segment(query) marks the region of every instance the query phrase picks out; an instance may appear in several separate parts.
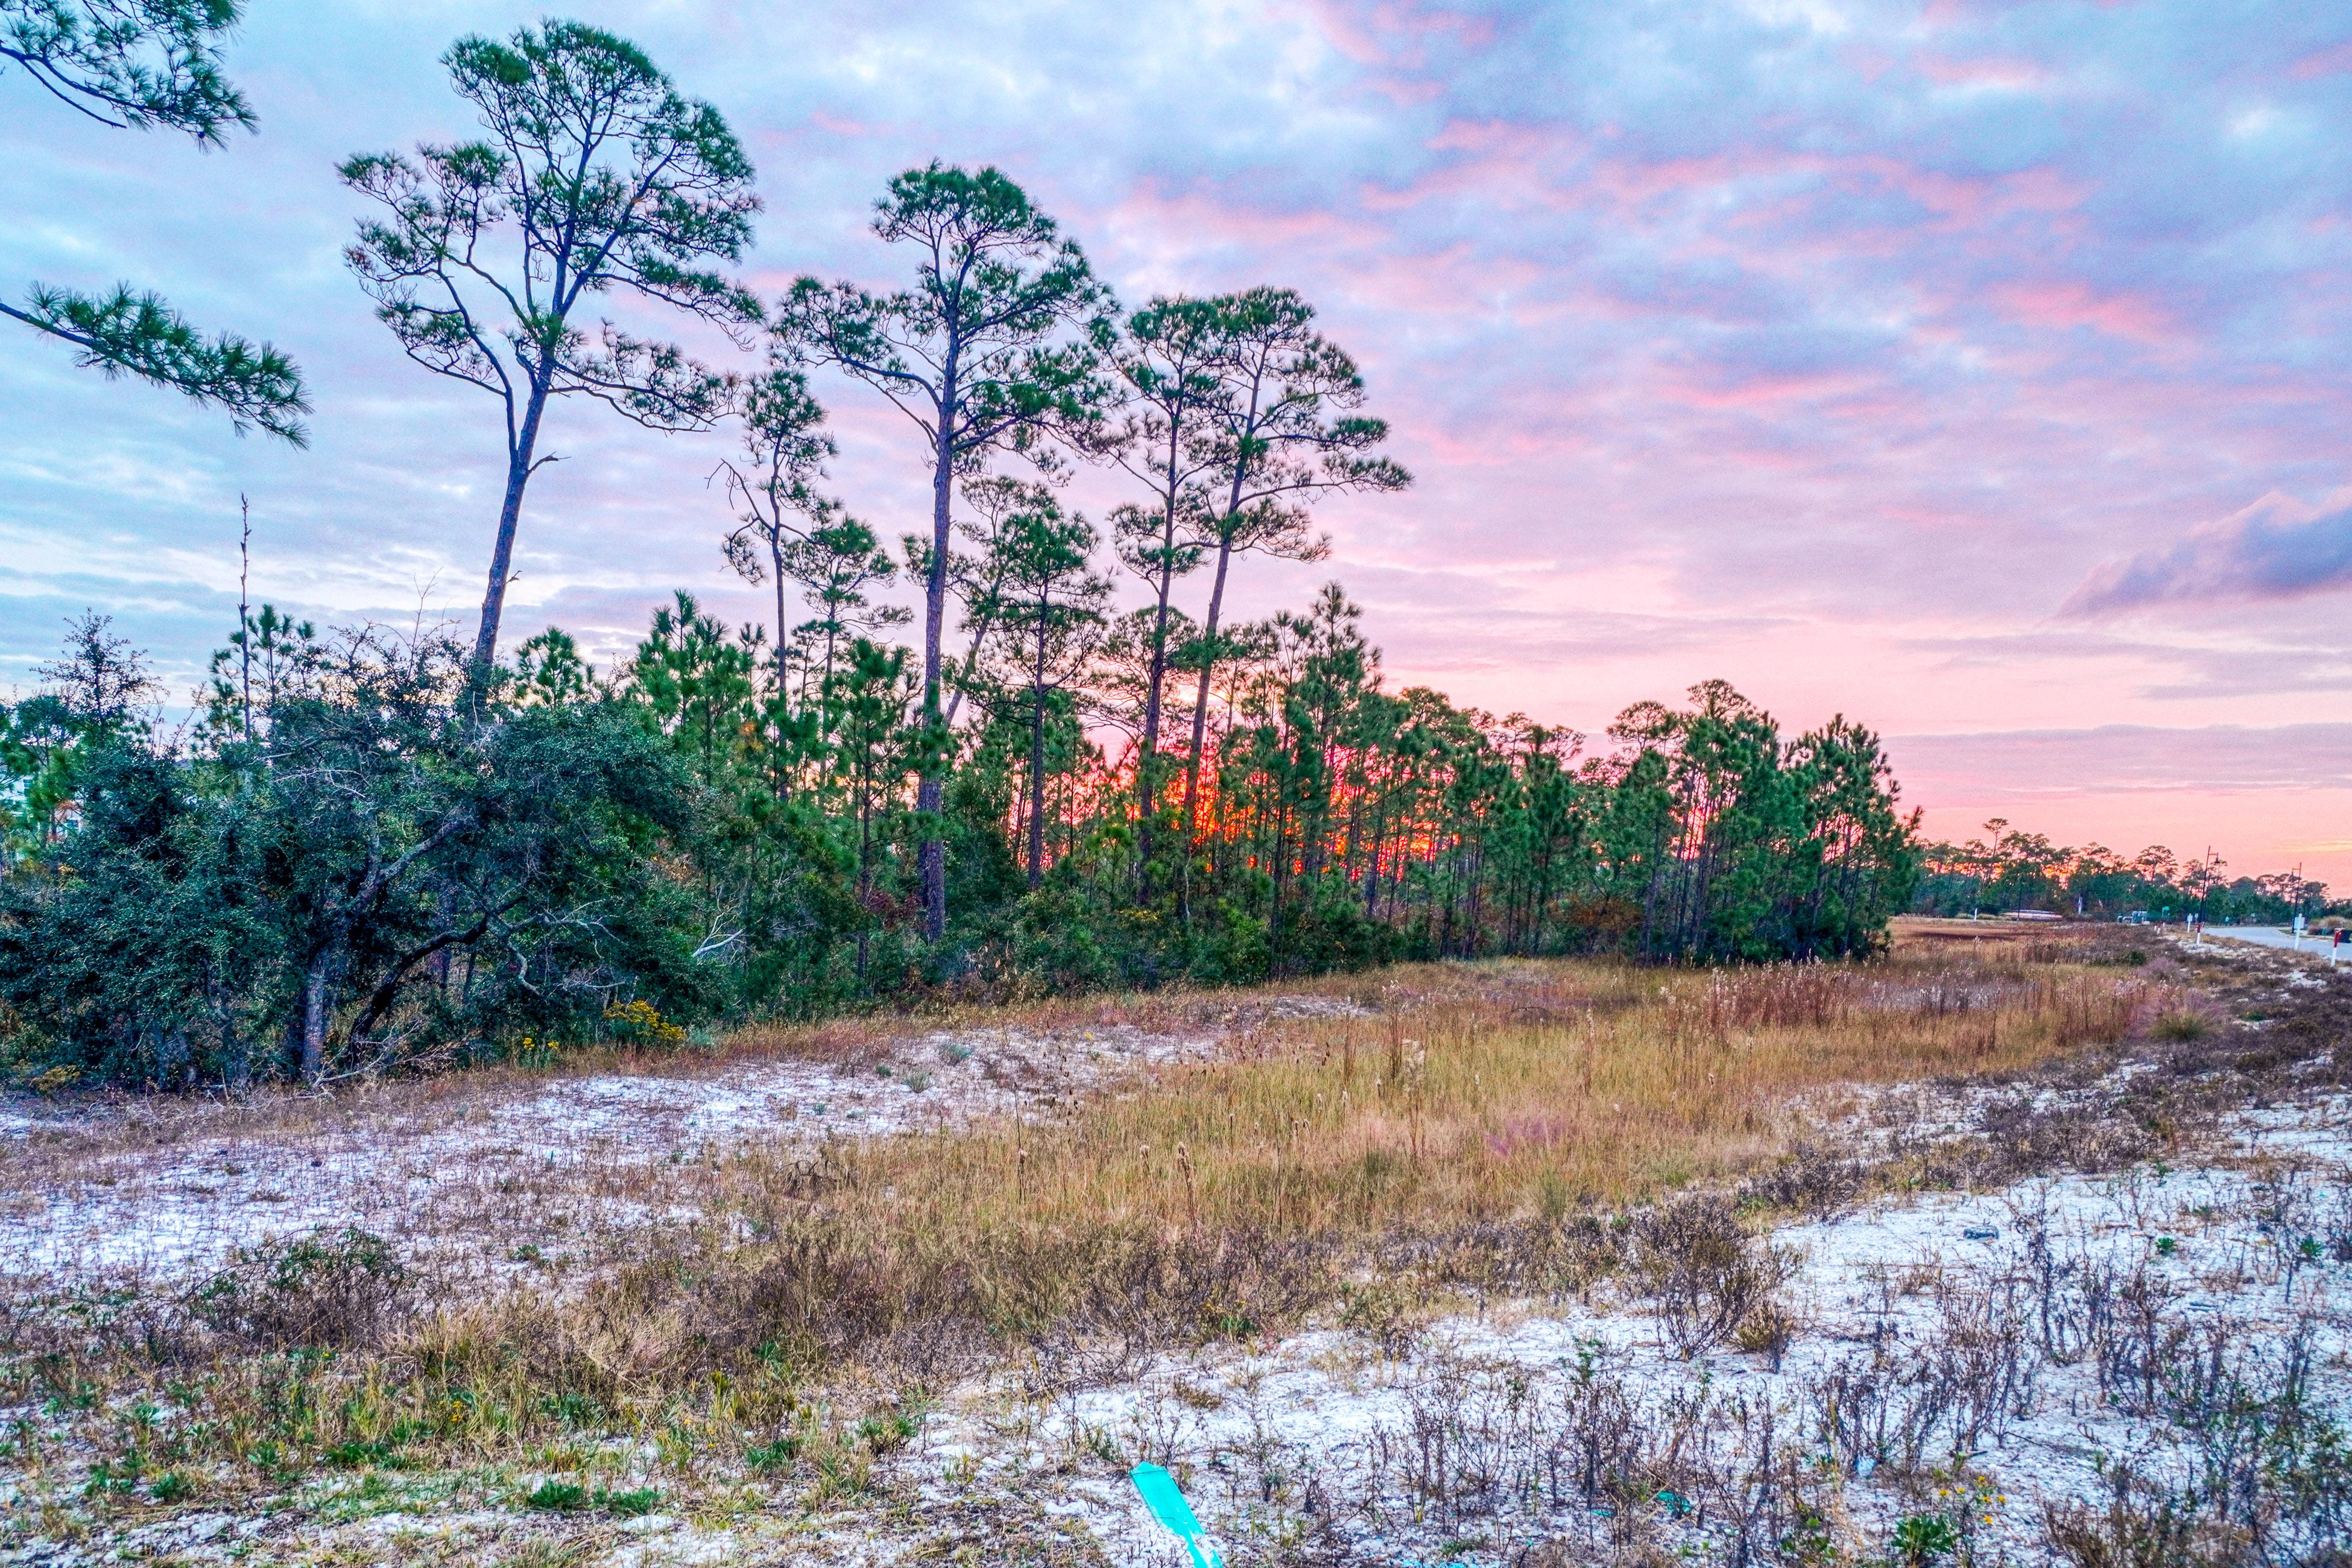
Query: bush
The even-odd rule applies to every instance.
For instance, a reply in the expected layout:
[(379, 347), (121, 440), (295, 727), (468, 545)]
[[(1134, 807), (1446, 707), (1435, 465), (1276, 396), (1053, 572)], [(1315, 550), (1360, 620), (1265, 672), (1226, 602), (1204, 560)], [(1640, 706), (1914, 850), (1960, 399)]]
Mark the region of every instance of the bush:
[(654, 1006), (700, 1002), (709, 976), (694, 966), (695, 917), (662, 858), (689, 837), (697, 795), (667, 751), (623, 704), (604, 701), (482, 711), (470, 695), (463, 652), (443, 639), (357, 632), (306, 647), (303, 678), (257, 712), (256, 740), (214, 729), (195, 746), (165, 745), (130, 727), (91, 730), (77, 763), (79, 821), (45, 857), (0, 878), (0, 1002), (9, 1006), (6, 1051), (96, 1080), (174, 1087), (298, 1075), (312, 1079), (437, 1064), (463, 1040), (594, 1025), (620, 985), (650, 998), (623, 1022), (663, 1042), (671, 1029)]
[(1785, 1279), (1789, 1265), (1780, 1254), (1758, 1245), (1731, 1205), (1717, 1196), (1688, 1197), (1648, 1211), (1636, 1224), (1633, 1272), (1640, 1288), (1654, 1300), (1662, 1331), (1679, 1355), (1689, 1359), (1725, 1343)]
[(229, 1265), (194, 1288), (183, 1300), (191, 1315), (215, 1331), (274, 1348), (352, 1346), (373, 1343), (398, 1319), (410, 1295), (408, 1272), (383, 1239), (355, 1227), (237, 1251)]

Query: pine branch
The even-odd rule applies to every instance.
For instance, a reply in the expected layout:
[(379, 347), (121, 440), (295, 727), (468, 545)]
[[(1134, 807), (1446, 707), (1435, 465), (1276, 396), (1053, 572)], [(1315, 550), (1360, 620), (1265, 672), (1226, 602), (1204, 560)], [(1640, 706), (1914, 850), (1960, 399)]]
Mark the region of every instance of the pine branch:
[(104, 299), (35, 285), (25, 310), (0, 302), (0, 311), (80, 348), (79, 363), (111, 375), (129, 374), (226, 411), (240, 435), (256, 426), (298, 447), (307, 446), (307, 432), (298, 416), (310, 411), (299, 371), (290, 360), (268, 344), (225, 333), (207, 340), (159, 297), (120, 285)]

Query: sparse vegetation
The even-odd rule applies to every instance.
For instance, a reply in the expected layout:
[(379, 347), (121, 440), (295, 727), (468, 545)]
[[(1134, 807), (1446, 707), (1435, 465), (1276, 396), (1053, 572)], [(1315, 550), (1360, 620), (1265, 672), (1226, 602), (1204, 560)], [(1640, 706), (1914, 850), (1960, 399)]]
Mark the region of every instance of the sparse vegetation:
[[(689, 1223), (616, 1231), (555, 1273), (540, 1261), (485, 1295), (429, 1233), (331, 1236), (245, 1257), (192, 1294), (69, 1289), (11, 1298), (5, 1327), (7, 1385), (88, 1519), (119, 1507), (246, 1507), (339, 1477), (509, 1475), (503, 1507), (556, 1522), (706, 1505), (730, 1475), (796, 1514), (909, 1507), (939, 1395), (997, 1375), (1051, 1412), (1174, 1355), (1215, 1364), (1326, 1322), (1417, 1388), (1345, 1487), (1276, 1443), (1237, 1448), (1202, 1496), (1325, 1541), (1345, 1521), (1424, 1519), (1442, 1542), (1489, 1539), (1520, 1509), (1578, 1510), (1572, 1559), (1638, 1552), (1704, 1522), (1727, 1552), (1817, 1562), (1832, 1540), (1880, 1561), (1967, 1561), (2000, 1506), (1960, 1468), (2075, 1371), (2113, 1407), (2177, 1430), (2213, 1479), (2049, 1518), (2046, 1550), (2063, 1556), (2170, 1528), (2203, 1542), (2298, 1542), (2343, 1506), (2341, 1469), (2301, 1351), (2203, 1337), (2163, 1286), (2147, 1173), (2255, 1082), (2313, 1082), (2336, 994), (2273, 1003), (2271, 1021), (2167, 1040), (2156, 1022), (2206, 1006), (2178, 972), (2099, 963), (2100, 951), (2043, 939), (1942, 948), (1932, 933), (1871, 963), (1685, 973), (1592, 962), (1431, 966), (1330, 982), (1281, 1012), (1240, 1007), (1221, 1056), (1157, 1068), (1152, 1092), (1082, 1099), (1050, 1117), (814, 1148), (782, 1141), (661, 1166), (659, 1204)], [(2000, 1271), (1888, 1279), (1874, 1318), (1801, 1332), (1785, 1301), (1772, 1216), (1843, 1213), (1867, 1194), (1988, 1184), (2082, 1167), (2116, 1170), (2115, 1202), (2148, 1216), (2143, 1263), (2083, 1251), (2029, 1211), (2012, 1216)], [(1790, 1377), (1792, 1403), (1768, 1414), (1736, 1391), (1677, 1405), (1629, 1383), (1617, 1352), (1542, 1374), (1449, 1359), (1444, 1325), (1472, 1303), (1506, 1299), (1570, 1313), (1616, 1301), (1652, 1322), (1673, 1364)], [(1068, 1462), (1097, 1475), (1138, 1460), (1196, 1465), (1185, 1422), (1239, 1420), (1255, 1395), (1179, 1380), (1129, 1423), (1068, 1418)], [(1874, 1144), (1808, 1142), (1828, 1100), (1940, 1078), (1988, 1097), (1967, 1130)], [(2249, 1188), (2286, 1289), (2342, 1248), (2343, 1203), (2285, 1173)], [(1232, 1001), (1166, 992), (1117, 1004), (1037, 1003), (1024, 1026), (1134, 1017), (1163, 1029)], [(829, 1051), (873, 1081), (878, 1021), (735, 1041)], [(1932, 1501), (1855, 1534), (1836, 1491), (1871, 1474)], [(990, 1496), (984, 1470), (952, 1460), (956, 1496)], [(616, 1168), (595, 1178), (608, 1198), (651, 1201)], [(2107, 1078), (2120, 1048), (2159, 1068)]]
[[(340, 166), (370, 213), (343, 255), (378, 319), (413, 362), (498, 399), (505, 474), (478, 624), (326, 628), (246, 603), (185, 713), (108, 617), (86, 612), (31, 696), (0, 708), (0, 1559), (180, 1562), (1120, 1563), (1131, 1466), (1163, 1465), (1212, 1519), (1233, 1568), (1710, 1563), (1724, 1568), (2346, 1568), (2352, 1532), (2350, 990), (2334, 974), (2210, 958), (2161, 928), (2179, 916), (2317, 916), (2326, 890), (2296, 873), (2227, 879), (2219, 859), (2067, 848), (1996, 818), (1968, 845), (1925, 845), (1875, 732), (1842, 717), (1795, 733), (1723, 679), (1623, 710), (1600, 740), (1389, 682), (1361, 609), (1336, 581), (1263, 622), (1234, 621), (1231, 573), (1329, 555), (1317, 507), (1409, 490), (1360, 365), (1289, 288), (1118, 302), (1076, 238), (1005, 171), (933, 162), (890, 177), (870, 223), (906, 288), (797, 279), (767, 301), (740, 279), (762, 202), (748, 144), (624, 37), (554, 17), (442, 57), (479, 134)], [(677, 435), (740, 430), (711, 483), (713, 539), (773, 619), (735, 627), (680, 588), (601, 672), (564, 629), (506, 635), (526, 502), (567, 402)], [(0, 0), (0, 61), (87, 115), (214, 142), (253, 116), (221, 70), (237, 0)], [(267, 344), (202, 337), (153, 295), (40, 287), (0, 314), (299, 447), (310, 406), (296, 367)], [(894, 546), (832, 491), (824, 375), (909, 417), (929, 523)], [(694, 345), (585, 327), (607, 305), (693, 321)]]

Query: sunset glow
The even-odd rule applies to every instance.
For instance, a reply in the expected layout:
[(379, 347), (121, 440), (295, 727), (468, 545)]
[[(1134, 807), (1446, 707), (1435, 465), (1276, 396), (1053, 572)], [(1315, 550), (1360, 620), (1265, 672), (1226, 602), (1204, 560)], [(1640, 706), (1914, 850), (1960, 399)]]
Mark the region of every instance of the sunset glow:
[[(1003, 167), (1054, 214), (1129, 306), (1154, 293), (1293, 286), (1359, 362), (1414, 488), (1329, 504), (1330, 560), (1255, 568), (1234, 585), (1235, 614), (1265, 615), (1337, 577), (1363, 605), (1390, 680), (1598, 735), (1625, 704), (1727, 678), (1795, 732), (1843, 713), (1879, 730), (1931, 836), (1961, 838), (1996, 814), (2067, 843), (2217, 852), (2238, 872), (2292, 868), (2352, 887), (2352, 14), (2309, 5), (1741, 3), (1442, 7), (1383, 3), (753, 6), (691, 2), (572, 8), (635, 38), (743, 135), (766, 199), (750, 279), (768, 297), (803, 271), (886, 283), (896, 274), (864, 224), (887, 175), (933, 158)], [(301, 360), (316, 403), (309, 451), (234, 436), (217, 415), (79, 370), (61, 348), (18, 333), (0, 368), (0, 696), (26, 689), (72, 614), (107, 612), (186, 689), (236, 620), (239, 492), (252, 500), (254, 597), (326, 620), (473, 615), (503, 476), (499, 437), (479, 401), (403, 362), (341, 263), (359, 205), (333, 169), (349, 153), (469, 133), (436, 58), (460, 31), (502, 32), (541, 15), (536, 4), (263, 4), (231, 52), (261, 127), (216, 151), (77, 121), (17, 78), (0, 82), (0, 281), (156, 288), (193, 318), (268, 339)], [(520, 635), (559, 623), (605, 665), (678, 585), (740, 622), (764, 611), (722, 561), (721, 437), (663, 437), (563, 408), (529, 502), (509, 615)], [(842, 447), (832, 485), (887, 541), (929, 517), (927, 479), (878, 401), (827, 393)], [(1098, 516), (1113, 492), (1081, 473), (1074, 503)]]

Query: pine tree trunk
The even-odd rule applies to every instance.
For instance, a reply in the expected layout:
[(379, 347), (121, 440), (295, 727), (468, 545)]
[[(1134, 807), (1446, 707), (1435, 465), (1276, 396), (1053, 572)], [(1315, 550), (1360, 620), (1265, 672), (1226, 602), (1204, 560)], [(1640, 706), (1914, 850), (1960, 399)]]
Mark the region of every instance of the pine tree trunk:
[[(927, 728), (935, 728), (941, 721), (941, 655), (950, 542), (954, 458), (953, 424), (958, 396), (955, 384), (954, 349), (951, 343), (939, 399), (935, 461), (932, 546), (926, 588), (924, 660), (924, 718)], [(943, 757), (928, 753), (918, 790), (917, 809), (921, 824), (919, 865), (925, 910), (925, 934), (932, 943), (943, 940), (946, 922), (944, 847), (939, 817), (943, 799)]]
[(1188, 759), (1184, 835), (1189, 842), (1197, 825), (1197, 797), (1205, 738), (1206, 710), (1209, 699), (1216, 634), (1231, 552), (1230, 538), (1221, 541), (1215, 574), (1204, 620), (1202, 660), (1192, 718), (1190, 755)]
[(509, 468), (472, 663), (473, 678), (478, 685), (485, 685), (495, 662), (505, 594), (509, 575), (522, 500), (532, 470), (536, 442), (549, 394), (543, 381), (533, 380), (520, 430), (510, 447)]
[(1033, 685), (1033, 711), (1030, 767), (1031, 814), (1028, 827), (1028, 886), (1033, 891), (1040, 885), (1044, 847), (1045, 763), (1045, 638), (1041, 612), (1040, 634)]

